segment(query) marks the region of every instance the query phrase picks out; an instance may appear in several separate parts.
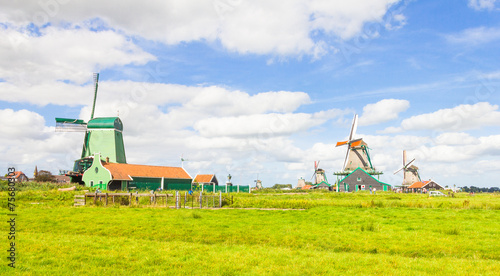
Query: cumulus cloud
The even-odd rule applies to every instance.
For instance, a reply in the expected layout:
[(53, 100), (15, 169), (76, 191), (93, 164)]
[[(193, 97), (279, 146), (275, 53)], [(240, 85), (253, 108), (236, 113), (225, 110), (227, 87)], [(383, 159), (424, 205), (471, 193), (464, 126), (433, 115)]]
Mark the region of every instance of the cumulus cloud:
[[(389, 9), (401, 0), (346, 1), (306, 0), (267, 1), (263, 0), (249, 1), (183, 1), (179, 0), (139, 2), (128, 0), (118, 2), (90, 0), (84, 3), (76, 1), (56, 1), (19, 3), (13, 0), (4, 4), (0, 17), (14, 25), (25, 26), (31, 23), (42, 26), (49, 22), (57, 24), (75, 23), (85, 27), (93, 27), (97, 25), (101, 28), (115, 29), (130, 36), (138, 36), (172, 45), (183, 42), (200, 41), (220, 42), (226, 49), (240, 53), (274, 54), (279, 56), (305, 54), (317, 57), (325, 53), (329, 49), (323, 40), (312, 38), (311, 32), (324, 32), (344, 40), (352, 38), (361, 32), (365, 24), (372, 22), (380, 22)], [(403, 17), (399, 15), (396, 19), (401, 21)], [(98, 5), (99, 9), (91, 8)]]
[(436, 144), (441, 145), (464, 145), (475, 144), (479, 143), (479, 140), (475, 137), (474, 137), (467, 133), (461, 132), (447, 132), (441, 134), (434, 139)]
[(334, 112), (324, 112), (311, 114), (301, 113), (294, 113), (280, 114), (276, 113), (266, 114), (258, 114), (246, 116), (228, 117), (212, 118), (200, 120), (194, 125), (194, 129), (198, 131), (201, 135), (206, 137), (221, 136), (247, 136), (251, 135), (266, 136), (276, 136), (287, 135), (307, 130), (313, 127), (324, 124), (327, 120), (331, 119), (341, 114), (341, 110), (330, 110)]
[(310, 8), (311, 9), (313, 18), (312, 23), (313, 28), (333, 33), (345, 40), (352, 38), (361, 32), (363, 25), (367, 22), (380, 22), (390, 6), (400, 1), (397, 0), (373, 1), (356, 0), (347, 2), (343, 1), (331, 1), (319, 0), (317, 1), (311, 1)]
[(35, 112), (24, 110), (15, 111), (11, 109), (4, 109), (0, 111), (0, 125), (2, 126), (2, 130), (0, 134), (2, 138), (15, 140), (20, 139), (41, 137), (44, 133), (45, 119), (39, 114)]
[(495, 4), (496, 0), (469, 0), (468, 2), (468, 6), (478, 11), (483, 10), (492, 10), (495, 8)]
[(11, 109), (0, 110), (0, 125), (2, 125), (2, 130), (0, 133), (0, 149), (4, 155), (0, 160), (0, 166), (4, 167), (11, 166), (21, 169), (27, 165), (43, 164), (51, 168), (39, 168), (52, 170), (55, 168), (63, 169), (71, 167), (74, 159), (79, 156), (83, 139), (80, 133), (67, 133), (56, 135), (53, 127), (47, 127), (44, 118), (38, 113), (26, 110), (21, 110), (15, 111)]
[(392, 120), (397, 119), (399, 114), (400, 113), (407, 110), (410, 106), (410, 102), (406, 100), (390, 99), (385, 99), (373, 104), (369, 104), (363, 107), (363, 113), (359, 120), (359, 125), (371, 125), (386, 122)]
[(144, 64), (155, 59), (151, 54), (145, 52), (123, 36), (113, 31), (104, 31), (96, 32), (84, 29), (76, 28), (63, 29), (54, 27), (48, 27), (41, 30), (40, 34), (36, 35), (23, 33), (22, 31), (8, 28), (0, 28), (0, 34), (3, 38), (0, 43), (0, 78), (11, 83), (23, 85), (41, 83), (56, 80), (74, 82), (80, 84), (87, 82), (89, 78), (87, 72), (97, 71), (116, 66), (120, 66), (128, 64)]
[(393, 133), (412, 130), (425, 130), (448, 131), (459, 131), (472, 129), (476, 129), (487, 126), (496, 126), (500, 125), (500, 112), (498, 111), (498, 105), (492, 105), (487, 102), (482, 102), (472, 105), (465, 104), (454, 107), (455, 108), (442, 109), (432, 113), (428, 113), (410, 117), (410, 118), (403, 120), (400, 127), (389, 127), (384, 130), (385, 133)]

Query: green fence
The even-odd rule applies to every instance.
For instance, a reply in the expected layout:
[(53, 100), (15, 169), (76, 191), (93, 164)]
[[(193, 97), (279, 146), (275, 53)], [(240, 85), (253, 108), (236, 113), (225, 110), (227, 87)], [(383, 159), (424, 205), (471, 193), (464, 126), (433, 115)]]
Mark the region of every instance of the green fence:
[[(219, 193), (219, 192), (226, 193), (246, 192), (247, 194), (249, 191), (249, 186), (227, 186), (215, 185), (217, 186), (209, 185), (203, 185), (203, 191), (208, 193), (212, 192)], [(201, 187), (196, 190), (201, 191)]]

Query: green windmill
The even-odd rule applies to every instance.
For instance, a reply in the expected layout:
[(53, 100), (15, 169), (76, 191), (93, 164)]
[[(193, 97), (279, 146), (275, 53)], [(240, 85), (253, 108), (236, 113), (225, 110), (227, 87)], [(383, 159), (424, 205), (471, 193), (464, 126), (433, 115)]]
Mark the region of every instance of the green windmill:
[(99, 74), (94, 72), (94, 97), (92, 110), (90, 120), (86, 122), (80, 119), (56, 118), (56, 131), (63, 132), (85, 132), (84, 140), (81, 157), (74, 163), (73, 171), (66, 174), (71, 177), (72, 182), (77, 182), (82, 183), (82, 178), (83, 172), (89, 168), (93, 161), (94, 153), (99, 153), (107, 162), (120, 163), (126, 163), (125, 151), (122, 133), (123, 129), (122, 121), (117, 117), (106, 117), (94, 118), (94, 114), (98, 87)]

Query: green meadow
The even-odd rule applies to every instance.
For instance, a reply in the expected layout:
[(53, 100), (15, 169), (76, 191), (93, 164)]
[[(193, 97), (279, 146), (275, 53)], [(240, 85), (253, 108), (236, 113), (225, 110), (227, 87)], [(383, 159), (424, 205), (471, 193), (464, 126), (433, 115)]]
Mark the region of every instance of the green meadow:
[[(16, 269), (11, 269), (4, 257), (0, 270), (2, 274), (15, 272), (20, 275), (134, 275), (141, 274), (158, 275), (344, 275), (349, 274), (372, 275), (497, 275), (500, 270), (500, 194), (457, 194), (453, 197), (430, 198), (421, 194), (369, 193), (342, 194), (319, 192), (294, 194), (265, 192), (248, 194), (233, 194), (233, 203), (226, 203), (222, 209), (174, 209), (148, 206), (144, 204), (128, 206), (121, 205), (73, 207), (73, 196), (84, 192), (58, 192), (50, 189), (37, 191), (19, 191), (16, 196), (17, 209), (16, 238)], [(7, 217), (7, 193), (1, 192), (0, 197), (3, 218)], [(5, 237), (9, 231), (6, 221), (1, 228)], [(8, 248), (8, 242), (4, 237), (2, 248)], [(275, 210), (262, 210), (249, 208), (278, 208)]]

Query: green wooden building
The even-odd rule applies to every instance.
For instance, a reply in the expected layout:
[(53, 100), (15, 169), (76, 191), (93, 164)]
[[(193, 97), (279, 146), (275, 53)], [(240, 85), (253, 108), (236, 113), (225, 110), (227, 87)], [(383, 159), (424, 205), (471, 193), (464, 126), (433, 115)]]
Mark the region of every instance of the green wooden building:
[(187, 190), (191, 189), (192, 182), (192, 178), (182, 167), (173, 167), (140, 165), (119, 163), (109, 162), (109, 160), (102, 160), (101, 154), (94, 154), (92, 165), (84, 172), (82, 179), (86, 187), (96, 187), (102, 190), (155, 190), (159, 189), (168, 190)]
[(364, 190), (368, 190), (371, 188), (376, 188), (377, 191), (387, 191), (391, 190), (391, 185), (380, 181), (367, 172), (363, 169), (359, 167), (353, 171), (344, 178), (337, 183), (337, 192), (352, 192)]

